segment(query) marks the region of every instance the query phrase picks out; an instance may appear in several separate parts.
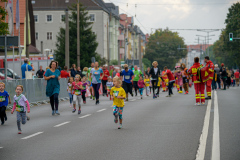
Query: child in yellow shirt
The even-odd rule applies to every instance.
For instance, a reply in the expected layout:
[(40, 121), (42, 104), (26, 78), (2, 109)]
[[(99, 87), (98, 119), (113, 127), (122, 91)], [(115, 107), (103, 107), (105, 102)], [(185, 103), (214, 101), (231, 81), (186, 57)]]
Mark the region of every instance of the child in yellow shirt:
[(126, 98), (126, 94), (124, 89), (121, 87), (122, 81), (121, 79), (120, 81), (120, 78), (116, 76), (116, 77), (113, 78), (113, 81), (114, 87), (112, 87), (110, 92), (111, 98), (112, 100), (113, 98), (113, 108), (114, 122), (117, 123), (118, 123), (118, 116), (119, 118), (119, 124), (120, 124), (118, 128), (119, 129), (123, 128), (122, 127), (122, 115), (124, 104), (124, 99)]
[(145, 75), (144, 84), (145, 82), (146, 90), (146, 95), (149, 96), (150, 92), (150, 80), (148, 76), (149, 75)]
[(157, 89), (157, 95), (159, 98), (160, 89), (162, 80), (159, 76), (158, 78), (158, 82), (157, 87), (158, 91)]

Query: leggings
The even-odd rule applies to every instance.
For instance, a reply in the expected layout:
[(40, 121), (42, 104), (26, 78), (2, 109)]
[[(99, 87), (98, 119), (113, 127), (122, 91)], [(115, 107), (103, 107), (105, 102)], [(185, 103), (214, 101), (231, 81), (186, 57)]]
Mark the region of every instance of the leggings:
[(169, 95), (173, 94), (172, 89), (174, 81), (172, 81), (170, 82), (169, 83), (168, 87)]
[(97, 100), (99, 100), (99, 90), (101, 83), (96, 83), (98, 84), (92, 84), (95, 94), (96, 101)]
[(86, 95), (85, 97), (86, 91), (82, 91), (82, 97), (83, 101), (86, 101)]
[(153, 91), (153, 95), (155, 95), (155, 89), (157, 89), (157, 86), (158, 80), (152, 80), (152, 85)]
[(0, 114), (1, 122), (4, 122), (6, 115), (6, 111), (5, 113), (6, 108), (7, 107), (4, 106), (0, 107)]
[[(50, 98), (50, 103), (53, 111), (56, 110), (54, 111), (58, 111), (59, 100), (58, 99), (58, 93), (53, 94)], [(54, 105), (55, 103), (55, 107), (54, 109)]]
[(102, 82), (103, 94), (107, 94), (106, 85), (106, 84), (108, 80), (102, 80)]
[(72, 104), (73, 98), (73, 96), (70, 92), (69, 95), (70, 104)]
[(26, 123), (26, 119), (27, 115), (26, 117), (26, 112), (17, 112), (17, 122), (18, 130), (21, 131), (21, 121), (23, 125), (24, 124)]
[(75, 95), (74, 93), (73, 98), (73, 104), (77, 104), (76, 103), (78, 100), (78, 105), (81, 106), (81, 95)]

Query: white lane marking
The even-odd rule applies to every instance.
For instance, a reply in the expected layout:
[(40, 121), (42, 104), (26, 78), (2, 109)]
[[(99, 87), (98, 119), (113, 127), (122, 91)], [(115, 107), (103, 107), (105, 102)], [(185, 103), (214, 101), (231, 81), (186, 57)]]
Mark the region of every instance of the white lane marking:
[(30, 135), (26, 137), (20, 139), (28, 139), (43, 133), (44, 132), (37, 132), (37, 133)]
[(212, 151), (212, 158), (210, 159), (215, 160), (220, 160), (220, 142), (219, 125), (219, 113), (218, 104), (217, 93), (218, 92), (214, 91), (214, 112), (213, 129), (213, 134)]
[(206, 147), (208, 132), (209, 126), (210, 116), (210, 112), (211, 108), (212, 100), (208, 100), (208, 103), (205, 115), (204, 122), (203, 126), (202, 133), (199, 140), (199, 145), (196, 156), (196, 160), (204, 160)]
[(78, 118), (84, 118), (90, 116), (92, 114), (88, 114), (80, 117)]
[(146, 97), (148, 96), (143, 96)]
[(1, 150), (3, 147), (0, 147)]
[(96, 112), (101, 112), (107, 109), (105, 108), (100, 110), (99, 110)]
[(133, 100), (128, 100), (131, 101), (136, 101), (136, 99), (131, 99)]
[(59, 127), (66, 124), (72, 122), (70, 121), (66, 121), (68, 122), (64, 122), (60, 124), (53, 126), (55, 127)]

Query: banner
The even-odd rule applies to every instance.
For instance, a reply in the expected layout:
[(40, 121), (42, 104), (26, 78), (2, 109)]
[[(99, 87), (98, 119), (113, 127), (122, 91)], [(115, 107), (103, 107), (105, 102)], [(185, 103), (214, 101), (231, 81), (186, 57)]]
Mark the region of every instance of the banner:
[(13, 11), (12, 4), (12, 0), (8, 0), (8, 3), (6, 9), (8, 13), (8, 20), (9, 34), (12, 35), (13, 29)]
[(16, 29), (19, 29), (20, 25), (19, 11), (19, 0), (17, 0), (16, 7), (16, 18), (15, 16), (16, 22)]

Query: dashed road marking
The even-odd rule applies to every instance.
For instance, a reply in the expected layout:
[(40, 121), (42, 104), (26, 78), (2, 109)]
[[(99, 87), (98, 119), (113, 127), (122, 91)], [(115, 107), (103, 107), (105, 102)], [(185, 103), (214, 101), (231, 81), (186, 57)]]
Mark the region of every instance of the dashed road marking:
[(202, 133), (199, 140), (199, 145), (196, 156), (196, 160), (204, 160), (206, 147), (208, 132), (209, 126), (210, 116), (210, 112), (211, 108), (212, 100), (208, 100), (208, 103), (205, 115), (204, 122), (203, 126)]
[(78, 118), (84, 118), (90, 116), (92, 114), (88, 114), (80, 117)]
[(131, 99), (133, 100), (128, 100), (131, 101), (136, 101), (136, 99)]
[(97, 111), (97, 112), (101, 112), (106, 110), (106, 108), (102, 109)]
[(0, 147), (1, 150), (3, 147)]
[(20, 139), (28, 139), (43, 133), (44, 132), (39, 132), (35, 133), (26, 137)]
[(66, 124), (72, 122), (70, 121), (66, 121), (68, 122), (64, 122), (60, 124), (53, 126), (55, 127), (59, 127)]
[(216, 160), (220, 160), (220, 143), (219, 126), (219, 115), (218, 104), (217, 93), (218, 92), (214, 91), (214, 112), (213, 129), (213, 134), (212, 151), (212, 158), (210, 159), (214, 160), (212, 159)]

